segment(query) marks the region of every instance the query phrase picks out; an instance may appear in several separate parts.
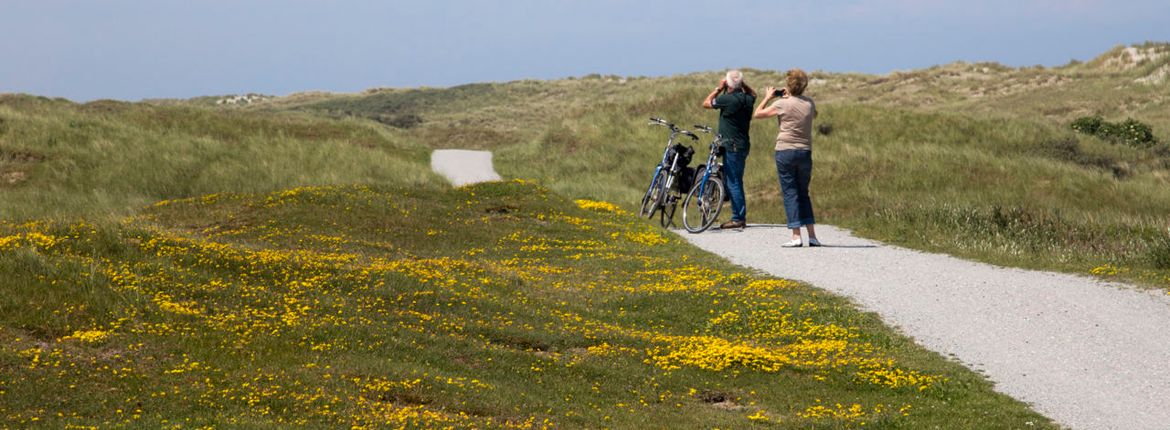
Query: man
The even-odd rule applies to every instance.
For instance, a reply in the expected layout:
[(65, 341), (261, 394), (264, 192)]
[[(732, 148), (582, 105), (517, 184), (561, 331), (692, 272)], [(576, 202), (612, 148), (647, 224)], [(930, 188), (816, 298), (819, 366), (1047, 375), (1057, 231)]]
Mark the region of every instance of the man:
[(743, 229), (746, 225), (746, 204), (743, 187), (744, 168), (750, 149), (749, 129), (757, 93), (744, 83), (742, 73), (737, 70), (730, 70), (720, 82), (718, 87), (706, 97), (703, 103), (704, 108), (720, 110), (718, 132), (722, 139), (722, 145), (725, 151), (724, 156), (723, 170), (731, 202), (732, 215), (730, 220), (721, 225), (721, 229)]

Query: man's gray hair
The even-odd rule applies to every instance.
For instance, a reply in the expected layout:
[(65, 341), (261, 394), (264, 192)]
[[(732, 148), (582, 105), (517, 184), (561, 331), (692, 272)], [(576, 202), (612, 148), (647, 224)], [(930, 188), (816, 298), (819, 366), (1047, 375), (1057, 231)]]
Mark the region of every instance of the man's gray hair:
[(739, 70), (733, 69), (726, 72), (725, 79), (727, 83), (729, 88), (733, 90), (740, 89), (742, 85), (743, 81), (743, 74)]

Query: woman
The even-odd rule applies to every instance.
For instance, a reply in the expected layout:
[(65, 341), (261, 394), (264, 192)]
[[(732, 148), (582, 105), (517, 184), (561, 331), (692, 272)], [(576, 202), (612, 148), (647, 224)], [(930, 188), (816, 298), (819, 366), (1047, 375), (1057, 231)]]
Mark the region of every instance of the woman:
[(786, 74), (786, 87), (778, 91), (773, 87), (768, 87), (760, 104), (754, 111), (753, 118), (764, 118), (777, 117), (779, 125), (775, 148), (775, 160), (787, 218), (787, 227), (791, 229), (791, 240), (781, 246), (788, 247), (802, 247), (800, 227), (804, 226), (808, 233), (810, 247), (821, 246), (815, 235), (815, 221), (809, 191), (812, 168), (811, 156), (813, 121), (817, 114), (816, 107), (812, 99), (803, 95), (808, 83), (807, 73), (800, 69), (791, 69)]

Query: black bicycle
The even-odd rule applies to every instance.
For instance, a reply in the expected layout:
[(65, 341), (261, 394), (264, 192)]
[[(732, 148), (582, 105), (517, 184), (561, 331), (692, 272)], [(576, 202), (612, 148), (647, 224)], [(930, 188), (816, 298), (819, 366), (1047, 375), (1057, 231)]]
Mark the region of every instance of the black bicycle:
[[(705, 164), (697, 166), (694, 183), (683, 201), (683, 211), (682, 218), (685, 229), (691, 233), (700, 233), (709, 228), (715, 221), (722, 209), (725, 197), (725, 188), (722, 175), (722, 164), (717, 162), (717, 158), (723, 155), (724, 150), (721, 145), (721, 135), (716, 135), (711, 142), (708, 157)], [(702, 125), (695, 125), (695, 128), (704, 133), (711, 134), (712, 128)]]
[(649, 186), (642, 200), (639, 215), (652, 220), (655, 215), (659, 215), (661, 225), (666, 228), (673, 223), (673, 216), (682, 192), (680, 185), (680, 179), (684, 176), (686, 167), (690, 162), (694, 149), (674, 141), (680, 135), (689, 137), (694, 141), (699, 140), (698, 136), (689, 131), (680, 129), (670, 122), (657, 118), (650, 118), (649, 125), (668, 127), (670, 131), (670, 136), (665, 147), (662, 159), (655, 169)]

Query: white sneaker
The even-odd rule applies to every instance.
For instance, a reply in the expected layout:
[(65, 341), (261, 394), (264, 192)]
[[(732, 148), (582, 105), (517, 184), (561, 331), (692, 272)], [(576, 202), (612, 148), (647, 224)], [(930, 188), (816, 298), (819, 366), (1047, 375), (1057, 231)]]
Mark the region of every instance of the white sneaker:
[(810, 238), (809, 241), (809, 246), (812, 247), (819, 247), (823, 245), (815, 238)]
[(801, 239), (797, 238), (799, 239), (794, 239), (788, 242), (781, 245), (783, 247), (787, 248), (798, 247), (802, 247), (802, 243)]

